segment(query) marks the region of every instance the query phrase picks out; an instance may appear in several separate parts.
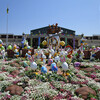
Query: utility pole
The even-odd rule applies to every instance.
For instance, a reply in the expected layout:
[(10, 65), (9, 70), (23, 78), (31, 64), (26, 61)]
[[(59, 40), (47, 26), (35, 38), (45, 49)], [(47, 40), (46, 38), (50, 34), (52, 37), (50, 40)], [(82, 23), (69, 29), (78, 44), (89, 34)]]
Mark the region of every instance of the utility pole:
[(8, 43), (8, 13), (9, 9), (7, 7), (7, 21), (6, 32), (6, 49), (7, 51)]

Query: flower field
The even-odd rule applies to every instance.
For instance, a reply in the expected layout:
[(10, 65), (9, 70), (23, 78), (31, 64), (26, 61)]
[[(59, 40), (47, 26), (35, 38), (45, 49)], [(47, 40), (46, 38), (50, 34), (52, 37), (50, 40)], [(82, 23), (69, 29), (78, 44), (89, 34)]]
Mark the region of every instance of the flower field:
[(58, 72), (57, 73), (53, 72), (50, 70), (50, 66), (46, 66), (48, 70), (46, 74), (41, 74), (40, 69), (41, 71), (41, 67), (42, 66), (38, 65), (38, 69), (35, 71), (32, 70), (31, 67), (25, 67), (24, 62), (28, 62), (27, 63), (29, 66), (30, 64), (27, 58), (18, 58), (16, 59), (12, 59), (8, 61), (0, 61), (0, 100), (100, 100), (100, 62), (91, 62), (83, 61), (79, 67), (74, 67), (74, 63), (71, 63), (67, 72), (66, 75), (63, 75), (61, 66), (58, 68)]

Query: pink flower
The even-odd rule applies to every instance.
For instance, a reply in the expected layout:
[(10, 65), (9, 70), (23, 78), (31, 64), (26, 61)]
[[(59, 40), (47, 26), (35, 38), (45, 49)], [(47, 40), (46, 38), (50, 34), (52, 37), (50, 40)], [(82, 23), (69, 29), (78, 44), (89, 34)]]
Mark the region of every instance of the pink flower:
[(78, 67), (74, 67), (79, 70), (81, 68)]
[(7, 95), (6, 94), (7, 98), (11, 98), (11, 95)]
[(85, 79), (85, 76), (81, 76), (81, 78)]
[(2, 70), (5, 70), (5, 67), (2, 67)]
[(28, 67), (27, 68), (26, 66), (25, 71), (28, 71)]
[(4, 71), (2, 72), (6, 72), (8, 71)]
[(63, 59), (60, 59), (62, 63), (63, 61), (64, 63)]
[(96, 78), (96, 76), (97, 75), (93, 74), (92, 73), (91, 78)]
[(9, 76), (8, 74), (8, 77), (12, 77), (14, 76), (10, 74)]
[(17, 81), (13, 81), (13, 84), (17, 84), (19, 82)]
[(16, 78), (17, 75), (13, 75), (13, 78)]
[(24, 96), (20, 99), (23, 100), (27, 100), (27, 98), (28, 97)]
[(29, 94), (29, 93), (32, 91), (29, 90), (25, 91), (25, 92)]
[(61, 92), (64, 92), (64, 89), (60, 89)]
[(98, 99), (92, 98), (89, 100), (96, 100)]
[(79, 73), (79, 70), (76, 70), (76, 73)]

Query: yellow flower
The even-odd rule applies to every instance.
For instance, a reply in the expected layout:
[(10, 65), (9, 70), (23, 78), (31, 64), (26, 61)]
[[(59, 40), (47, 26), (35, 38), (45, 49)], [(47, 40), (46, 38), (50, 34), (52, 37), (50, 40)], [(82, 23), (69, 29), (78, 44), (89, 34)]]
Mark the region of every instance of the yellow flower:
[(67, 73), (65, 74), (68, 76), (71, 74)]
[(61, 52), (58, 52), (58, 56), (60, 53)]
[(84, 45), (87, 45), (87, 43), (84, 43)]
[(43, 60), (43, 58), (39, 58), (41, 59), (42, 62)]
[(55, 53), (54, 56), (57, 56), (57, 53)]
[(66, 74), (62, 74), (62, 77), (63, 75), (66, 79), (67, 78)]
[(0, 47), (2, 47), (2, 44), (0, 44)]
[(61, 74), (64, 76), (65, 78), (65, 74)]
[(16, 57), (19, 57), (19, 55), (16, 55)]
[(36, 57), (38, 54), (39, 53), (36, 53)]
[(27, 47), (24, 47), (24, 49), (27, 49)]
[(51, 56), (51, 59), (53, 59), (53, 56)]
[(38, 75), (37, 71), (35, 74)]

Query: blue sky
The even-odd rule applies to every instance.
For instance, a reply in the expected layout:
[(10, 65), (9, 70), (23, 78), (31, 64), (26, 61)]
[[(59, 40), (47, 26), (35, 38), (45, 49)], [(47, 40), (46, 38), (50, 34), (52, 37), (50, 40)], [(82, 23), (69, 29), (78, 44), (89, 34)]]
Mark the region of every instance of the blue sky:
[(7, 7), (9, 7), (8, 22), (8, 31), (9, 33), (20, 34), (24, 33), (29, 34), (30, 32), (30, 30), (39, 28), (54, 24), (58, 23), (59, 26), (69, 29), (75, 30), (76, 32), (76, 34), (80, 34), (84, 33), (84, 35), (89, 36), (89, 35), (98, 34), (100, 35), (100, 0), (0, 0), (0, 33), (6, 33), (7, 21), (7, 15), (6, 11)]

